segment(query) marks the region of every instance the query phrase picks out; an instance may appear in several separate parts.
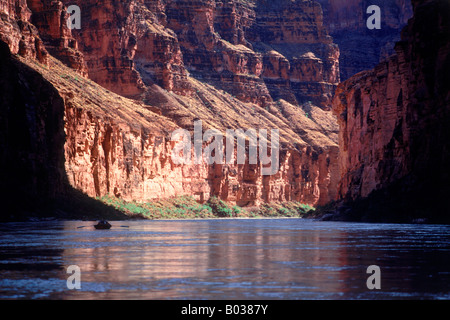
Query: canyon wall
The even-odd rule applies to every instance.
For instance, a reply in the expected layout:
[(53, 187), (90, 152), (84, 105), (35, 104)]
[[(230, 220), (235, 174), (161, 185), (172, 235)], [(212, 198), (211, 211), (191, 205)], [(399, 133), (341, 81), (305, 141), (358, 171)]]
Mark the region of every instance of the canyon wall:
[[(34, 69), (44, 82), (50, 84), (56, 95), (54, 99), (48, 100), (48, 109), (56, 108), (55, 101), (59, 101), (60, 114), (58, 119), (36, 118), (30, 117), (42, 112), (34, 106), (20, 111), (23, 117), (28, 118), (30, 128), (36, 126), (35, 121), (49, 129), (47, 121), (57, 121), (60, 126), (57, 133), (48, 132), (49, 137), (60, 136), (59, 145), (53, 145), (45, 149), (39, 148), (29, 155), (30, 167), (26, 175), (33, 178), (37, 169), (33, 159), (42, 151), (59, 154), (58, 161), (46, 163), (49, 170), (46, 176), (55, 193), (65, 193), (66, 188), (76, 188), (91, 197), (99, 197), (110, 194), (128, 201), (145, 201), (184, 195), (191, 195), (201, 202), (213, 195), (242, 206), (255, 206), (265, 202), (295, 200), (310, 204), (325, 203), (336, 197), (337, 177), (336, 173), (338, 149), (323, 132), (333, 135), (334, 123), (321, 122), (321, 127), (307, 116), (290, 118), (290, 123), (281, 116), (276, 117), (266, 112), (266, 123), (273, 127), (280, 128), (280, 170), (272, 176), (263, 176), (261, 164), (203, 164), (181, 165), (172, 162), (171, 153), (175, 142), (170, 141), (170, 133), (179, 128), (174, 122), (142, 103), (119, 96), (84, 78), (51, 56), (47, 67), (19, 57), (16, 63), (24, 68)], [(29, 154), (17, 142), (17, 138), (10, 133), (3, 143), (12, 145), (5, 152), (12, 154), (15, 147), (23, 154)], [(327, 113), (318, 107), (310, 106), (310, 116), (327, 121)], [(295, 113), (295, 106), (283, 101), (278, 107), (287, 115)], [(67, 185), (57, 187), (55, 173), (50, 170), (56, 167), (62, 169), (62, 183)], [(250, 127), (260, 117), (249, 114), (246, 120), (239, 123)], [(17, 173), (5, 165), (11, 177), (2, 181), (6, 183), (5, 188), (11, 190), (11, 185), (7, 184)], [(9, 123), (5, 115), (5, 129), (10, 127), (19, 132), (23, 129), (16, 123)], [(248, 106), (242, 103), (237, 109), (228, 112), (245, 112)], [(299, 137), (292, 128), (302, 128), (305, 132)], [(36, 133), (36, 139), (42, 139), (47, 135)], [(34, 178), (37, 189), (41, 179)], [(27, 189), (28, 184), (24, 183), (23, 188)]]
[(339, 50), (325, 30), (320, 5), (314, 1), (279, 1), (275, 7), (268, 0), (241, 1), (198, 0), (194, 1), (105, 1), (100, 5), (95, 5), (96, 1), (84, 0), (72, 1), (64, 0), (65, 5), (78, 4), (82, 13), (82, 29), (72, 31), (84, 55), (93, 80), (114, 92), (129, 97), (149, 101), (155, 93), (154, 84), (168, 91), (185, 96), (196, 96), (188, 80), (189, 76), (227, 92), (245, 102), (250, 102), (263, 106), (281, 98), (297, 105), (311, 100), (315, 105), (329, 109), (333, 92), (339, 80)]
[(446, 1), (433, 1), (413, 1), (414, 16), (402, 32), (401, 41), (396, 44), (396, 54), (378, 65), (372, 70), (359, 73), (338, 86), (333, 103), (333, 110), (337, 114), (340, 128), (339, 139), (340, 150), (339, 163), (341, 170), (341, 176), (339, 188), (340, 198), (350, 202), (363, 198), (370, 198), (364, 204), (365, 214), (378, 210), (378, 215), (396, 215), (425, 217), (442, 216), (449, 212), (449, 206), (446, 198), (449, 190), (450, 138), (449, 124), (450, 118), (450, 3)]
[[(108, 92), (96, 85), (86, 83), (81, 79), (75, 83), (70, 79), (55, 79), (44, 71), (47, 78), (64, 92), (73, 92), (83, 88), (85, 94), (78, 96), (71, 94), (65, 95), (66, 109), (66, 122), (65, 167), (70, 185), (93, 197), (111, 194), (129, 201), (144, 201), (167, 198), (183, 195), (191, 195), (202, 203), (214, 194), (224, 200), (243, 206), (256, 206), (264, 202), (296, 200), (311, 204), (323, 204), (337, 197), (337, 161), (338, 149), (332, 140), (323, 133), (330, 129), (329, 135), (336, 135), (333, 122), (327, 123), (327, 113), (317, 107), (311, 106), (310, 115), (322, 120), (322, 127), (304, 115), (291, 119), (291, 123), (280, 115), (276, 117), (265, 111), (261, 114), (247, 114), (247, 118), (235, 125), (235, 129), (254, 127), (263, 118), (267, 126), (280, 129), (280, 170), (272, 176), (262, 176), (262, 165), (240, 164), (177, 164), (173, 162), (171, 153), (175, 142), (170, 141), (170, 133), (179, 128), (172, 120), (150, 110), (144, 105)], [(217, 112), (226, 112), (233, 117), (248, 111), (246, 104), (234, 102), (231, 107), (218, 101), (213, 104), (218, 111), (205, 109), (203, 118), (204, 130), (211, 128), (209, 122), (214, 121)], [(278, 107), (288, 114), (295, 110), (295, 106), (285, 102)], [(295, 132), (295, 128), (302, 128), (305, 132), (300, 136)], [(212, 99), (224, 98), (222, 94), (217, 91)]]
[(263, 56), (264, 67), (262, 76), (271, 94), (274, 99), (283, 99), (294, 104), (301, 104), (308, 101), (330, 111), (330, 103), (335, 87), (340, 80), (339, 71), (339, 49), (327, 32), (323, 22), (321, 6), (316, 1), (256, 1), (256, 20), (248, 32), (248, 37), (256, 51), (260, 52)]
[[(75, 1), (82, 10), (82, 29), (73, 32), (85, 56), (91, 79), (118, 94), (137, 99), (154, 108), (183, 128), (192, 129), (194, 120), (201, 119), (209, 126), (223, 130), (230, 128), (276, 128), (281, 124), (284, 128), (290, 117), (300, 118), (300, 124), (292, 127), (283, 142), (289, 145), (285, 163), (301, 163), (302, 178), (298, 179), (299, 173), (265, 179), (255, 172), (250, 180), (240, 169), (214, 169), (212, 175), (198, 179), (212, 179), (211, 188), (192, 192), (206, 199), (212, 194), (220, 194), (224, 199), (250, 205), (258, 204), (262, 201), (305, 199), (310, 203), (323, 203), (335, 198), (337, 167), (332, 159), (336, 158), (337, 127), (331, 113), (320, 113), (316, 108), (330, 110), (332, 94), (339, 80), (338, 50), (324, 28), (320, 6), (314, 1), (282, 1), (275, 7), (265, 1), (127, 1), (119, 3), (107, 1), (101, 6), (94, 6), (88, 1)], [(312, 137), (317, 129), (321, 137), (316, 139)], [(228, 175), (235, 171), (239, 173), (235, 178)], [(248, 188), (254, 191), (237, 190)], [(278, 192), (270, 191), (278, 187)], [(311, 156), (316, 153), (324, 156)]]
[[(38, 125), (57, 130), (55, 137), (63, 136), (64, 143), (36, 150), (36, 155), (16, 143), (14, 135), (7, 133), (1, 144), (9, 146), (2, 160), (2, 174), (8, 170), (7, 153), (30, 154), (27, 175), (35, 180), (33, 190), (38, 186), (42, 175), (38, 174), (39, 163), (33, 160), (42, 152), (57, 153), (58, 159), (50, 161), (46, 178), (50, 185), (56, 178), (55, 189), (45, 197), (50, 198), (74, 189), (94, 198), (111, 194), (129, 201), (145, 201), (181, 195), (191, 195), (204, 202), (212, 195), (243, 206), (255, 206), (263, 202), (295, 200), (314, 205), (327, 203), (337, 197), (338, 168), (337, 123), (329, 109), (331, 94), (338, 81), (337, 49), (323, 28), (320, 7), (313, 1), (295, 3), (283, 2), (276, 10), (264, 2), (226, 1), (104, 1), (99, 5), (86, 1), (75, 1), (82, 9), (82, 29), (70, 31), (63, 22), (67, 15), (62, 1), (37, 1), (13, 1), (1, 9), (0, 39), (13, 54), (4, 63), (18, 65), (17, 78), (21, 71), (38, 74), (54, 93), (55, 99), (30, 93), (38, 102), (18, 108), (31, 127)], [(215, 128), (224, 133), (226, 129), (280, 129), (280, 170), (273, 176), (263, 176), (261, 164), (176, 165), (172, 162), (170, 133), (179, 128), (192, 129), (195, 120), (202, 120), (204, 130)], [(51, 108), (64, 109), (57, 119), (41, 118), (40, 100)], [(2, 110), (9, 110), (13, 92), (4, 89)], [(10, 115), (5, 112), (4, 127), (20, 131), (20, 123), (10, 122)], [(294, 10), (286, 27), (277, 20), (280, 14)], [(44, 139), (53, 132), (40, 130), (35, 139)], [(14, 192), (14, 188), (8, 188), (9, 177), (4, 184), (5, 196)], [(291, 31), (293, 27), (304, 28), (304, 36)], [(19, 81), (26, 91), (29, 85)], [(214, 21), (209, 19), (214, 9)], [(27, 189), (28, 181), (20, 189)]]

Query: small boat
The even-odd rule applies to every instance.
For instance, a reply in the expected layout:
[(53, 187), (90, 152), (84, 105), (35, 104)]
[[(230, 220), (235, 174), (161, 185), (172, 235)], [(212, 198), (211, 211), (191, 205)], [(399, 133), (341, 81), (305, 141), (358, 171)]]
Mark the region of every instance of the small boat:
[(97, 225), (94, 225), (95, 229), (109, 229), (111, 228), (111, 224), (109, 223), (105, 220), (100, 220), (102, 221), (99, 221)]

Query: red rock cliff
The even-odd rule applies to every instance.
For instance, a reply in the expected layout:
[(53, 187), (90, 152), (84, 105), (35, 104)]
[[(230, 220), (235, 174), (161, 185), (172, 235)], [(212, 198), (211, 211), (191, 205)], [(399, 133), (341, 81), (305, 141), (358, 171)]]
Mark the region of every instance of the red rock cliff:
[[(414, 9), (414, 16), (402, 33), (402, 40), (396, 44), (396, 54), (372, 70), (360, 73), (339, 85), (333, 103), (333, 110), (337, 114), (340, 128), (339, 136), (341, 177), (339, 190), (341, 198), (351, 200), (367, 197), (377, 191), (381, 198), (375, 198), (381, 203), (390, 197), (396, 197), (392, 203), (420, 203), (410, 211), (422, 211), (421, 215), (443, 214), (442, 207), (448, 209), (446, 194), (449, 184), (448, 168), (450, 164), (449, 149), (450, 133), (448, 125), (450, 118), (450, 31), (449, 23), (450, 5), (449, 1), (413, 1)], [(391, 190), (387, 194), (382, 190)]]
[(68, 28), (67, 23), (69, 16), (62, 2), (60, 1), (29, 0), (27, 3), (32, 13), (31, 21), (38, 29), (40, 37), (43, 41), (48, 52), (56, 57), (68, 66), (75, 70), (83, 76), (87, 76), (88, 71), (85, 63), (83, 54), (78, 49), (78, 42), (73, 38), (71, 30)]
[[(106, 2), (104, 6), (93, 6), (84, 0), (76, 2), (82, 9), (84, 21), (89, 21), (78, 31), (73, 31), (85, 56), (92, 80), (119, 94), (140, 99), (147, 105), (159, 108), (164, 116), (174, 120), (177, 125), (190, 129), (195, 119), (200, 119), (217, 128), (252, 128), (285, 126), (289, 121), (288, 114), (301, 119), (290, 130), (285, 142), (302, 141), (299, 156), (303, 157), (303, 180), (292, 182), (298, 174), (264, 180), (258, 175), (251, 179), (241, 173), (235, 177), (228, 176), (229, 169), (218, 175), (217, 167), (208, 177), (215, 176), (211, 191), (242, 203), (259, 203), (260, 199), (299, 199), (304, 197), (302, 190), (313, 203), (323, 203), (334, 198), (337, 169), (333, 164), (322, 166), (317, 162), (320, 157), (311, 154), (324, 154), (324, 159), (336, 157), (336, 128), (331, 114), (316, 112), (315, 104), (325, 109), (329, 108), (331, 95), (338, 80), (338, 51), (322, 25), (320, 6), (311, 1), (300, 1), (294, 4), (283, 3), (272, 18), (273, 10), (264, 2), (220, 1), (147, 1)], [(255, 191), (239, 191), (233, 180), (246, 181)], [(275, 18), (288, 12), (291, 26), (286, 28)], [(283, 38), (257, 37), (258, 32), (286, 34)], [(294, 184), (287, 189), (282, 186), (278, 192), (270, 191), (269, 184)], [(310, 127), (322, 133), (320, 138), (304, 137), (311, 135)], [(295, 114), (295, 106), (310, 100), (313, 104), (307, 104)], [(291, 29), (302, 26), (305, 35), (292, 33)], [(285, 99), (291, 103), (273, 103), (273, 97)], [(280, 61), (278, 65), (269, 59), (275, 54)], [(289, 159), (299, 151), (286, 152)], [(252, 200), (239, 200), (252, 193)], [(235, 189), (234, 195), (223, 188)], [(206, 188), (204, 197), (208, 197), (210, 190)], [(310, 124), (306, 129), (302, 127), (305, 121)], [(306, 151), (308, 145), (316, 151)], [(246, 105), (240, 101), (257, 104)], [(277, 49), (268, 49), (270, 45)], [(199, 179), (210, 179), (203, 176)]]
[[(257, 205), (265, 201), (295, 200), (314, 205), (325, 203), (337, 197), (337, 125), (331, 112), (325, 110), (337, 77), (337, 50), (321, 25), (320, 7), (311, 0), (292, 4), (297, 11), (290, 18), (292, 27), (297, 25), (296, 13), (313, 23), (301, 25), (307, 32), (306, 40), (277, 23), (265, 3), (256, 5), (270, 18), (255, 19), (257, 12), (251, 3), (236, 1), (185, 1), (131, 1), (104, 1), (100, 6), (93, 1), (72, 1), (82, 8), (82, 29), (69, 32), (59, 18), (65, 17), (65, 10), (57, 1), (29, 1), (25, 20), (33, 31), (34, 41), (23, 43), (29, 50), (15, 58), (18, 65), (25, 65), (35, 70), (56, 90), (58, 99), (64, 102), (64, 128), (66, 136), (63, 152), (65, 160), (63, 166), (70, 186), (92, 197), (113, 194), (127, 200), (144, 201), (181, 195), (194, 195), (199, 200), (207, 200), (212, 194), (240, 205)], [(171, 149), (170, 132), (181, 127), (192, 130), (193, 122), (199, 119), (203, 121), (204, 129), (215, 128), (223, 132), (227, 129), (279, 129), (281, 146), (279, 173), (271, 176), (261, 176), (261, 165), (175, 165), (170, 158)], [(46, 65), (35, 64), (37, 54), (32, 45), (42, 38), (53, 56), (47, 56)], [(76, 47), (83, 55), (73, 55), (85, 61), (90, 79), (79, 77), (81, 60), (65, 60), (66, 44), (76, 52)], [(9, 24), (4, 23), (0, 32), (13, 53), (24, 31), (17, 28), (17, 37), (8, 37)], [(266, 44), (254, 34), (259, 28), (268, 34), (286, 33), (286, 40), (268, 37)], [(268, 78), (284, 77), (284, 87), (274, 83), (270, 88), (265, 84)], [(276, 71), (277, 66), (264, 67), (264, 62), (274, 56), (278, 58), (280, 69)], [(16, 21), (22, 19), (5, 6), (6, 18)], [(301, 56), (288, 52), (289, 44), (303, 50)], [(272, 96), (280, 88), (286, 91), (277, 98), (283, 98), (274, 103)], [(290, 8), (284, 3), (279, 14)], [(248, 39), (252, 39), (260, 49), (255, 49)]]
[(42, 63), (47, 63), (47, 56), (48, 54), (39, 35), (36, 27), (30, 23), (31, 12), (27, 5), (26, 0), (9, 0), (0, 2), (0, 40), (4, 41), (9, 47), (12, 54), (19, 54), (25, 57), (33, 58)]
[(307, 101), (311, 101), (316, 105), (328, 110), (335, 87), (339, 81), (339, 49), (328, 34), (324, 25), (321, 7), (316, 1), (257, 1), (256, 13), (256, 22), (249, 31), (249, 36), (255, 48), (264, 54), (264, 65), (263, 78), (272, 96), (276, 99), (284, 99), (295, 104), (301, 104)]
[(65, 1), (65, 5), (76, 3), (82, 10), (82, 29), (73, 31), (88, 64), (92, 80), (119, 94), (147, 101), (154, 93), (152, 86), (156, 84), (164, 89), (186, 96), (196, 95), (189, 83), (189, 76), (212, 85), (233, 95), (242, 101), (255, 103), (263, 106), (281, 98), (297, 105), (309, 101), (323, 108), (329, 108), (333, 91), (339, 80), (338, 64), (339, 52), (324, 28), (320, 5), (313, 1), (282, 1), (275, 8), (264, 1), (222, 1), (216, 0), (178, 1), (152, 1), (132, 0), (120, 2), (107, 0), (100, 6), (93, 5), (95, 1)]
[[(170, 141), (170, 133), (179, 128), (171, 119), (151, 111), (143, 104), (117, 95), (80, 76), (51, 57), (48, 68), (26, 60), (19, 60), (36, 70), (54, 87), (58, 98), (64, 105), (64, 119), (65, 141), (63, 150), (65, 174), (70, 186), (92, 197), (112, 194), (125, 200), (144, 201), (183, 195), (192, 195), (200, 201), (204, 201), (214, 194), (223, 199), (243, 206), (258, 205), (263, 202), (293, 200), (311, 204), (325, 203), (336, 197), (337, 173), (337, 147), (333, 141), (336, 134), (334, 124), (328, 117), (328, 113), (317, 107), (310, 106), (309, 115), (295, 116), (296, 107), (284, 101), (271, 112), (281, 109), (285, 117), (281, 114), (272, 115), (264, 109), (249, 111), (247, 105), (235, 101), (231, 106), (226, 104), (215, 110), (202, 109), (205, 127), (210, 129), (210, 123), (214, 124), (216, 113), (227, 111), (228, 121), (240, 114), (248, 114), (234, 128), (254, 128), (262, 118), (267, 126), (280, 129), (280, 141), (282, 145), (280, 156), (280, 170), (273, 176), (261, 176), (261, 165), (209, 165), (205, 164), (179, 165), (172, 163), (171, 154), (174, 143)], [(215, 95), (204, 97), (218, 102), (225, 97), (218, 91), (211, 90)], [(296, 133), (301, 127), (302, 133)]]

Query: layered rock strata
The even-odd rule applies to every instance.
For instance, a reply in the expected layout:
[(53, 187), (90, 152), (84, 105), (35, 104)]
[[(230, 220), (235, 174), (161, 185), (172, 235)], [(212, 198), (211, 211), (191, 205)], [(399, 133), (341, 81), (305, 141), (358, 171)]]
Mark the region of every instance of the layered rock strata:
[(75, 37), (78, 41), (80, 50), (84, 53), (91, 79), (108, 89), (118, 94), (133, 98), (138, 98), (146, 92), (146, 88), (155, 84), (169, 91), (184, 94), (190, 93), (189, 87), (178, 40), (174, 32), (164, 26), (165, 17), (163, 2), (130, 0), (126, 1), (104, 1), (100, 4), (93, 0), (80, 0), (76, 1), (62, 1), (67, 5), (74, 4), (79, 6), (82, 14), (80, 30), (72, 30)]
[[(256, 11), (250, 2), (217, 2), (210, 6), (207, 1), (194, 1), (197, 10), (182, 10), (176, 15), (169, 6), (190, 5), (188, 1), (129, 1), (105, 1), (98, 5), (88, 1), (72, 1), (80, 6), (82, 14), (82, 29), (68, 32), (64, 27), (65, 10), (59, 2), (43, 1), (16, 2), (2, 8), (1, 40), (16, 57), (9, 57), (22, 70), (33, 69), (53, 91), (54, 99), (38, 95), (35, 102), (20, 110), (31, 126), (42, 125), (49, 130), (55, 126), (54, 121), (64, 124), (64, 131), (57, 126), (55, 136), (65, 135), (64, 144), (48, 147), (60, 156), (50, 168), (63, 168), (63, 183), (92, 197), (98, 197), (111, 194), (130, 201), (145, 201), (181, 195), (191, 195), (204, 202), (212, 195), (243, 206), (258, 205), (263, 202), (293, 200), (315, 205), (325, 203), (337, 197), (337, 128), (335, 119), (323, 104), (334, 84), (324, 81), (325, 76), (336, 79), (337, 65), (325, 59), (320, 50), (337, 52), (322, 28), (313, 24), (307, 40), (290, 37), (288, 41), (298, 42), (296, 47), (309, 46), (292, 68), (290, 58), (279, 59), (288, 62), (288, 68), (280, 64), (282, 70), (287, 70), (287, 91), (291, 90), (291, 95), (280, 94), (276, 103), (271, 100), (277, 86), (268, 89), (264, 78), (272, 74), (263, 67), (267, 52), (280, 58), (284, 43), (279, 39), (269, 39), (274, 47), (270, 50), (250, 29), (255, 22)], [(176, 165), (171, 158), (172, 145), (170, 133), (182, 127), (191, 131), (195, 120), (202, 120), (204, 129), (216, 128), (225, 134), (225, 129), (279, 129), (281, 146), (279, 172), (270, 176), (262, 176), (260, 164)], [(82, 60), (67, 60), (60, 49), (75, 45), (73, 39), (77, 40), (79, 49), (83, 54), (90, 79), (80, 77)], [(63, 118), (35, 118), (43, 112), (38, 107), (40, 99), (49, 104), (48, 108), (63, 108)], [(318, 6), (310, 1), (297, 4), (304, 7), (311, 21), (320, 21)], [(39, 181), (37, 155), (29, 157), (29, 175)], [(299, 92), (306, 90), (307, 78), (317, 90), (301, 98), (315, 101), (299, 104)], [(1, 145), (10, 145), (9, 153), (14, 153), (14, 137), (8, 133)], [(194, 54), (189, 58), (187, 47), (202, 48), (203, 58)], [(246, 35), (252, 33), (256, 46), (265, 47), (260, 52), (253, 48)], [(271, 19), (264, 28), (274, 30), (281, 28)], [(5, 128), (18, 127), (5, 115)], [(188, 26), (186, 35), (174, 26), (184, 23)], [(193, 22), (202, 19), (211, 24), (199, 27)], [(292, 83), (302, 83), (297, 93), (292, 90)], [(16, 3), (23, 5), (24, 17), (18, 13)], [(5, 90), (5, 109), (12, 92)], [(208, 20), (212, 6), (215, 11), (215, 21)], [(213, 74), (226, 77), (215, 83)], [(42, 129), (35, 139), (46, 139)], [(18, 153), (27, 154), (28, 150), (17, 146)], [(32, 30), (30, 37), (23, 40), (26, 30)], [(2, 168), (6, 168), (8, 163), (3, 156)], [(195, 59), (207, 61), (196, 65)], [(48, 181), (52, 181), (52, 173), (48, 172)], [(17, 25), (28, 25), (25, 31)], [(224, 70), (211, 70), (222, 65)], [(211, 32), (215, 27), (223, 33)], [(44, 63), (36, 63), (42, 55)], [(323, 30), (314, 39), (317, 29)], [(48, 55), (44, 42), (49, 44)]]
[(34, 25), (30, 23), (31, 12), (27, 5), (26, 0), (9, 0), (0, 2), (0, 39), (9, 45), (11, 53), (20, 55), (26, 57), (33, 58), (42, 63), (47, 64), (48, 54), (40, 37), (37, 29)]
[(147, 101), (154, 94), (153, 85), (157, 85), (168, 91), (187, 96), (195, 95), (188, 81), (189, 75), (199, 80), (210, 84), (233, 95), (244, 102), (250, 102), (264, 106), (274, 100), (284, 99), (296, 105), (309, 101), (324, 108), (329, 108), (333, 91), (339, 80), (338, 64), (339, 50), (327, 34), (323, 24), (320, 5), (313, 1), (282, 1), (275, 7), (266, 1), (222, 1), (208, 0), (186, 1), (145, 1), (131, 0), (122, 2), (106, 1), (100, 6), (93, 5), (95, 1), (63, 1), (66, 5), (77, 4), (82, 10), (82, 28), (73, 32), (85, 57), (93, 80), (118, 94)]
[(264, 68), (262, 76), (271, 94), (274, 99), (284, 99), (295, 104), (300, 104), (309, 101), (325, 109), (329, 110), (331, 99), (336, 85), (339, 81), (339, 49), (328, 34), (324, 25), (321, 7), (316, 1), (257, 1), (256, 12), (256, 21), (248, 33), (255, 49), (263, 53), (264, 59)]
[(88, 70), (83, 55), (78, 49), (78, 44), (72, 35), (72, 33), (67, 24), (69, 16), (65, 7), (61, 1), (32, 0), (27, 2), (28, 6), (32, 13), (30, 20), (33, 25), (38, 29), (40, 37), (44, 43), (46, 48), (50, 54), (54, 56), (71, 68), (75, 70), (83, 76), (88, 76)]
[[(181, 165), (174, 163), (171, 157), (174, 143), (170, 138), (170, 133), (179, 128), (172, 120), (152, 111), (145, 105), (117, 95), (80, 76), (51, 57), (48, 68), (26, 60), (20, 60), (39, 72), (55, 89), (58, 98), (64, 106), (64, 122), (65, 142), (63, 147), (65, 176), (70, 186), (92, 197), (98, 197), (110, 194), (129, 201), (145, 201), (184, 195), (192, 195), (200, 201), (205, 201), (213, 194), (225, 200), (245, 206), (258, 205), (263, 202), (295, 200), (311, 204), (325, 203), (336, 197), (336, 162), (338, 149), (323, 132), (336, 135), (333, 122), (327, 122), (328, 113), (311, 105), (309, 115), (290, 119), (290, 124), (282, 115), (274, 116), (263, 109), (256, 112), (259, 116), (248, 114), (247, 119), (238, 124), (249, 127), (263, 115), (272, 127), (280, 128), (281, 141), (280, 169), (275, 175), (265, 176), (261, 175), (262, 164), (252, 165), (248, 164), (195, 164)], [(295, 106), (283, 101), (279, 107), (288, 118), (295, 112)], [(227, 109), (229, 114), (247, 112), (247, 105), (235, 103), (234, 109)], [(208, 117), (204, 117), (206, 129), (211, 128)], [(292, 130), (300, 127), (305, 131), (300, 135)], [(321, 141), (321, 145), (313, 145), (312, 140)], [(322, 122), (320, 126), (309, 118)], [(217, 91), (218, 98), (224, 97)], [(28, 112), (36, 111), (32, 108)]]

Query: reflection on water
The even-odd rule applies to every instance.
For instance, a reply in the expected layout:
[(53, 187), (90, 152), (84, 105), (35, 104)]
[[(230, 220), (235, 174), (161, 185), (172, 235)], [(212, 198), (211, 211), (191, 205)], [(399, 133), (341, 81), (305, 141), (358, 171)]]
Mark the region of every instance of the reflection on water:
[[(423, 299), (450, 299), (450, 226), (434, 225), (359, 224), (355, 223), (321, 222), (297, 219), (263, 219), (256, 220), (145, 221), (113, 222), (112, 230), (95, 230), (89, 223), (76, 221), (64, 222), (7, 223), (0, 225), (0, 299), (34, 298), (57, 299)], [(68, 276), (66, 272), (68, 265), (78, 265), (81, 269), (81, 290), (69, 290), (65, 284)], [(371, 265), (378, 265), (381, 269), (381, 290), (368, 290), (366, 268)]]

